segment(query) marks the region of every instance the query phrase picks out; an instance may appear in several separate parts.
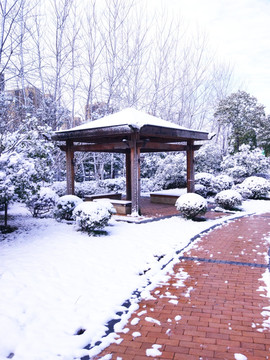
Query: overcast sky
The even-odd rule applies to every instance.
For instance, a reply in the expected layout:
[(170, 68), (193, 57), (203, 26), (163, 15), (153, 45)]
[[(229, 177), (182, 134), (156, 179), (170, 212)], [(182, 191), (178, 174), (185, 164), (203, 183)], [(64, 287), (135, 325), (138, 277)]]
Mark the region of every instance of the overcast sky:
[(176, 11), (183, 17), (189, 21), (190, 26), (198, 26), (206, 31), (210, 42), (213, 46), (221, 60), (224, 59), (234, 66), (234, 71), (237, 78), (242, 84), (241, 89), (246, 91), (257, 98), (259, 102), (267, 107), (266, 110), (269, 115), (270, 111), (270, 94), (269, 90), (270, 84), (270, 0), (157, 0)]

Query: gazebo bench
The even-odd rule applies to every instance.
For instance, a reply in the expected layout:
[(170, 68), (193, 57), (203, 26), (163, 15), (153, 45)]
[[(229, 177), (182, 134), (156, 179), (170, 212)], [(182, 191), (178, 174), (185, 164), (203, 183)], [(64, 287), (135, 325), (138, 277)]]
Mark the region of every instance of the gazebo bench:
[(85, 201), (92, 201), (96, 199), (101, 199), (105, 198), (110, 199), (121, 200), (121, 193), (106, 193), (102, 194), (97, 194), (85, 195), (84, 198)]
[[(111, 203), (114, 207), (116, 211), (117, 215), (124, 215), (131, 214), (131, 208), (132, 202), (128, 200), (123, 200), (111, 199), (107, 198)], [(95, 199), (92, 201), (99, 201), (106, 198), (100, 198), (99, 199)]]
[(166, 194), (150, 194), (150, 199), (151, 203), (157, 203), (166, 204), (175, 205), (175, 203), (179, 196), (170, 195)]
[(175, 205), (176, 201), (182, 194), (186, 193), (186, 189), (182, 189), (178, 188), (180, 189), (174, 189), (159, 191), (151, 193), (150, 194), (150, 199), (151, 203), (157, 203), (164, 204)]

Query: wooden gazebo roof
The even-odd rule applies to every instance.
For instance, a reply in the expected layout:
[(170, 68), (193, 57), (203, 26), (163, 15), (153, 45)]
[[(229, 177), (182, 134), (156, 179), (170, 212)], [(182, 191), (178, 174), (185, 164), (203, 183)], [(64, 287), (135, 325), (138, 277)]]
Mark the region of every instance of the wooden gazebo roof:
[(67, 130), (56, 131), (53, 136), (53, 140), (66, 142), (60, 146), (62, 150), (66, 151), (67, 167), (67, 193), (74, 193), (74, 175), (73, 156), (75, 151), (102, 152), (117, 152), (126, 154), (127, 196), (132, 202), (132, 208), (133, 212), (139, 212), (140, 183), (139, 164), (140, 152), (149, 152), (186, 151), (187, 155), (187, 177), (188, 191), (194, 191), (194, 168), (193, 164), (194, 156), (194, 151), (201, 146), (197, 142), (208, 140), (208, 133), (185, 128), (173, 123), (166, 121), (131, 108), (127, 108), (119, 112), (104, 117), (104, 118), (87, 123)]

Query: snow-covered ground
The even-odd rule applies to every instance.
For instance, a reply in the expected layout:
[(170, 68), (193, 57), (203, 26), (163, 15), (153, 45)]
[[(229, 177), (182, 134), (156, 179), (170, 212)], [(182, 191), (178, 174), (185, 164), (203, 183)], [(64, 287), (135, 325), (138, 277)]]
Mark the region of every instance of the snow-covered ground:
[[(162, 270), (162, 266), (173, 258), (177, 261), (176, 251), (183, 249), (196, 234), (225, 220), (225, 218), (203, 222), (195, 222), (178, 217), (142, 224), (130, 224), (112, 220), (107, 228), (108, 236), (89, 236), (76, 231), (74, 226), (64, 223), (59, 223), (52, 219), (33, 219), (23, 206), (15, 205), (10, 212), (15, 217), (10, 223), (15, 222), (18, 227), (16, 232), (1, 236), (0, 247), (0, 359), (12, 358), (16, 360), (52, 360), (56, 359), (67, 360), (77, 358), (87, 354), (92, 356), (96, 350), (86, 350), (82, 349), (89, 343), (93, 344), (102, 339), (102, 346), (113, 339), (114, 335), (101, 339), (107, 329), (106, 322), (116, 317), (116, 312), (127, 310), (121, 305), (138, 288), (143, 296), (147, 296), (149, 290), (164, 278), (173, 265), (173, 261)], [(270, 201), (256, 201), (245, 202), (243, 206), (247, 213), (270, 211)], [(121, 322), (117, 324), (117, 330), (124, 326), (127, 319), (136, 307), (136, 299), (134, 295), (128, 314), (123, 315)], [(228, 215), (227, 219), (240, 214)]]

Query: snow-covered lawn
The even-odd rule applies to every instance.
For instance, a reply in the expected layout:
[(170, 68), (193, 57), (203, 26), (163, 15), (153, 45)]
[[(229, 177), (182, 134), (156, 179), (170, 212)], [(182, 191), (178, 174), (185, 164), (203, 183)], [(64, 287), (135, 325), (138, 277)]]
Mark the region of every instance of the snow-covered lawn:
[[(64, 223), (59, 223), (52, 219), (33, 219), (25, 208), (16, 205), (10, 210), (18, 227), (16, 232), (2, 236), (0, 245), (0, 359), (33, 360), (74, 359), (88, 354), (93, 355), (95, 350), (83, 350), (84, 346), (102, 340), (104, 345), (114, 337), (112, 333), (108, 339), (101, 339), (107, 329), (106, 323), (116, 317), (115, 313), (127, 309), (120, 305), (131, 296), (135, 289), (139, 289), (143, 296), (161, 280), (172, 266), (173, 261), (161, 271), (162, 266), (173, 258), (177, 261), (176, 251), (185, 247), (195, 235), (208, 228), (225, 220), (225, 218), (203, 222), (195, 222), (178, 217), (142, 224), (130, 224), (112, 220), (107, 228), (108, 235), (95, 237), (77, 232), (74, 226)], [(246, 201), (243, 206), (246, 212), (263, 212), (270, 211), (270, 201)], [(134, 295), (129, 313), (124, 316), (117, 326), (117, 330), (121, 327), (136, 307), (136, 299)], [(86, 330), (80, 335), (76, 334), (82, 329)], [(227, 219), (240, 214), (228, 215)]]

